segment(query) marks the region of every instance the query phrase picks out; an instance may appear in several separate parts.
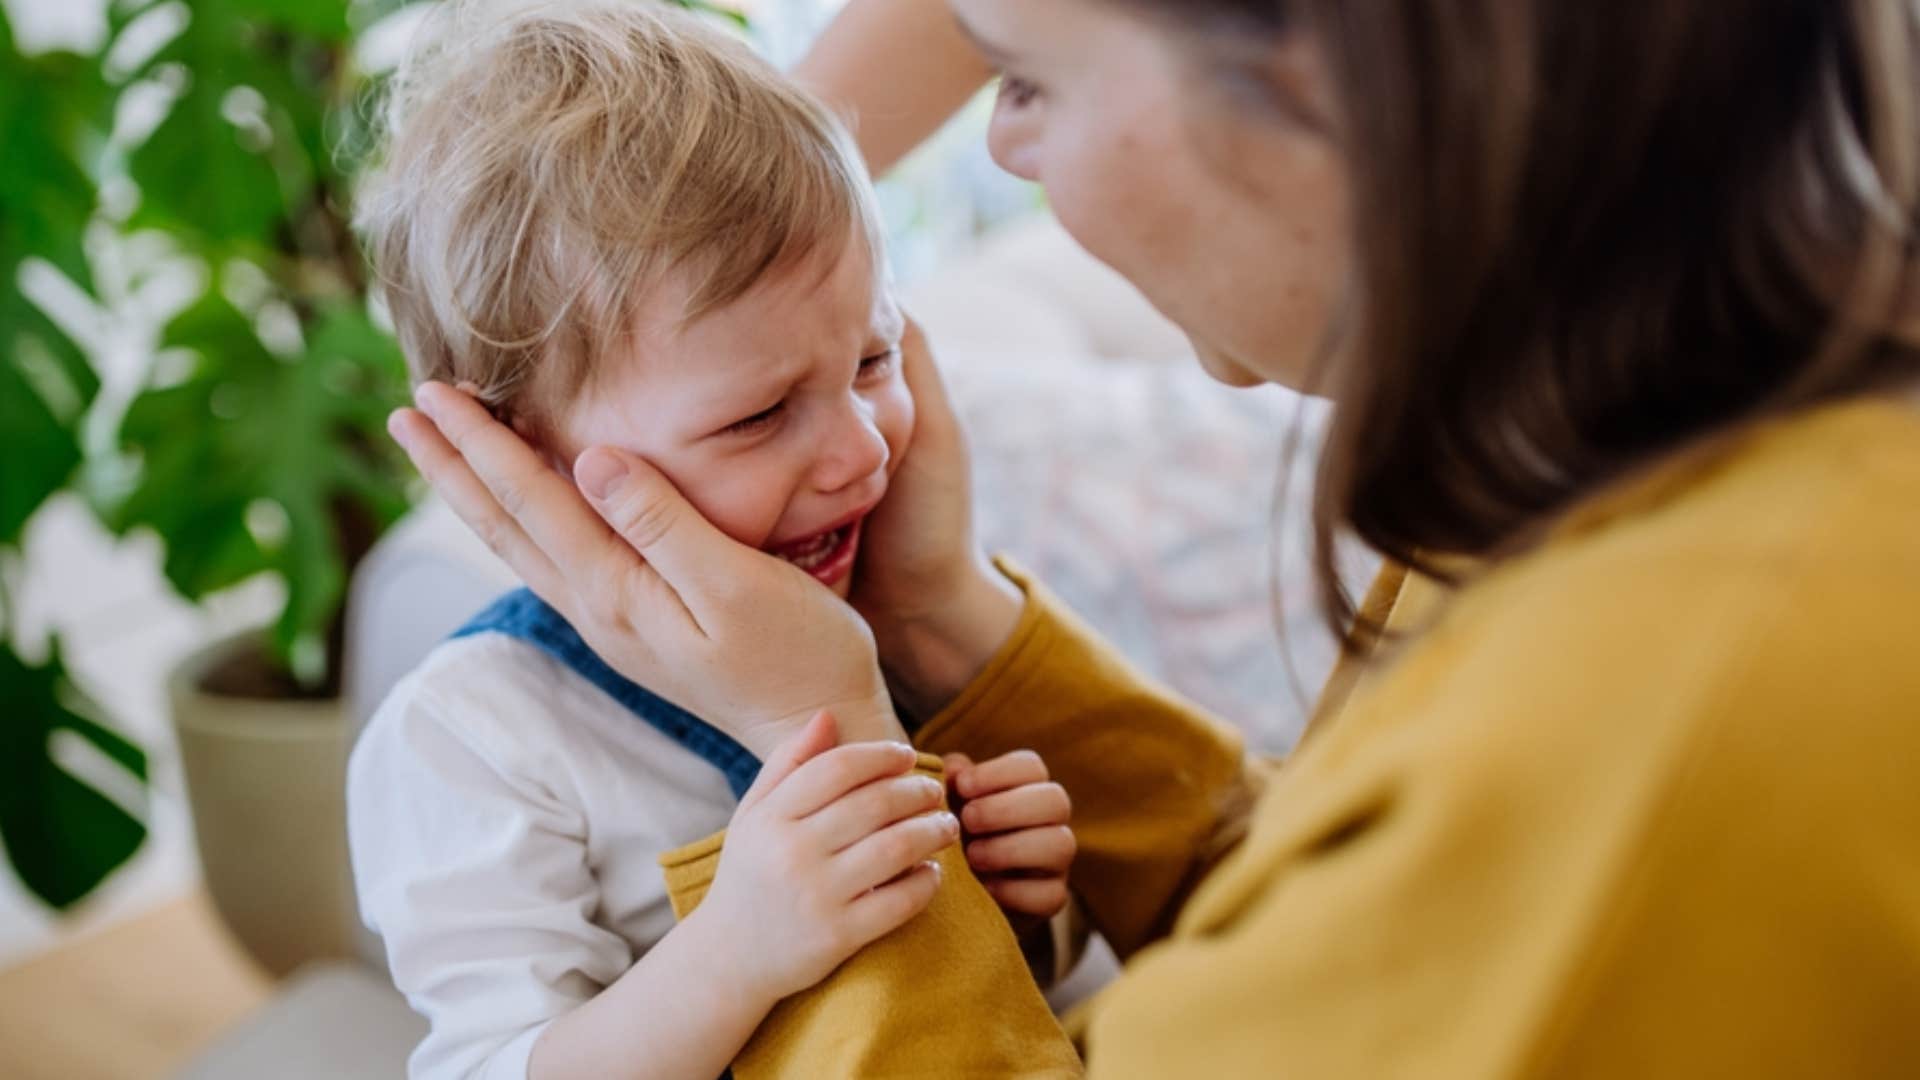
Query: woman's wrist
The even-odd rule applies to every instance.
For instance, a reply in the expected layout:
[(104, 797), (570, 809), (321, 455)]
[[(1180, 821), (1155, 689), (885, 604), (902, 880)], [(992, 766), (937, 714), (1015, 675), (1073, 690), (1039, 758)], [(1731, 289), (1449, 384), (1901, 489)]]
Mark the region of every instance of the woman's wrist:
[(941, 710), (981, 673), (993, 656), (1013, 634), (1025, 605), (1024, 593), (983, 556), (976, 558), (943, 602), (926, 606), (917, 615), (877, 621), (874, 631), (881, 662), (901, 706), (918, 717), (929, 717)]

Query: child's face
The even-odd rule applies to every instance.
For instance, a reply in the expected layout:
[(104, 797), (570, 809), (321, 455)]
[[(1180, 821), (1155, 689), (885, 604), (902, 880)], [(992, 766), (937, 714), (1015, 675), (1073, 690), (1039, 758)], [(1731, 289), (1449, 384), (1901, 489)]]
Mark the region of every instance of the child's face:
[(915, 409), (899, 369), (903, 316), (879, 281), (865, 244), (857, 242), (768, 279), (740, 299), (683, 327), (677, 325), (687, 295), (678, 287), (659, 288), (640, 313), (634, 347), (604, 370), (597, 382), (560, 420), (556, 450), (569, 467), (587, 448), (606, 444), (633, 451), (660, 469), (709, 520), (735, 540), (786, 558), (844, 597), (848, 592), (863, 520), (880, 500), (913, 432)]

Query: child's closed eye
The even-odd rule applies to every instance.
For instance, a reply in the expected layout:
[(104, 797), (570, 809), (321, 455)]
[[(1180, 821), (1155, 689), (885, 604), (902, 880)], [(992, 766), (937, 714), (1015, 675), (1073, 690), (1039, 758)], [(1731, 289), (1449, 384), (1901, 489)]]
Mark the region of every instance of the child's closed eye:
[(883, 352), (863, 358), (860, 363), (857, 378), (862, 381), (874, 381), (885, 377), (891, 373), (897, 365), (901, 350), (897, 345)]
[(740, 435), (755, 434), (772, 426), (784, 411), (786, 402), (783, 400), (766, 409), (728, 425), (719, 434), (726, 435)]

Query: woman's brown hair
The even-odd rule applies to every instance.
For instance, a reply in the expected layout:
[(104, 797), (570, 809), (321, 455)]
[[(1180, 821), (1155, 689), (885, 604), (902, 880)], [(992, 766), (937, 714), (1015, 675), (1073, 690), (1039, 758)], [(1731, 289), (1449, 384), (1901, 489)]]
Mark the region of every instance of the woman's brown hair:
[(1525, 546), (1575, 503), (1688, 446), (1755, 421), (1918, 377), (1913, 228), (1920, 199), (1920, 25), (1908, 0), (1755, 0), (1739, 4), (1654, 0), (1599, 3), (1534, 0), (1121, 0), (1193, 35), (1201, 57), (1244, 81), (1246, 41), (1305, 35), (1331, 71), (1339, 114), (1327, 127), (1344, 148), (1354, 180), (1357, 268), (1349, 330), (1321, 388), (1338, 402), (1315, 497), (1316, 566), (1331, 611), (1358, 646), (1381, 631), (1361, 624), (1333, 566), (1333, 538), (1345, 528), (1390, 558), (1445, 579), (1444, 556), (1493, 557)]

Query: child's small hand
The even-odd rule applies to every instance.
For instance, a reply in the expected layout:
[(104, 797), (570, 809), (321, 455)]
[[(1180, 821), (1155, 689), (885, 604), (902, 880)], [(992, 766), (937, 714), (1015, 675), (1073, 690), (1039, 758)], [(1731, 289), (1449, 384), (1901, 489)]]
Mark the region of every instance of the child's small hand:
[(905, 744), (878, 742), (838, 746), (834, 721), (823, 711), (769, 759), (732, 820), (713, 886), (690, 918), (706, 926), (714, 964), (731, 972), (741, 989), (768, 1005), (820, 982), (859, 949), (904, 924), (931, 902), (941, 878), (935, 855), (959, 838), (959, 822), (943, 808), (945, 794), (937, 780), (912, 772), (916, 755)]
[(960, 820), (965, 832), (965, 851), (969, 864), (1019, 932), (1050, 919), (1068, 903), (1067, 875), (1077, 847), (1070, 825), (1071, 803), (1065, 788), (1051, 780), (1047, 767), (1037, 753), (1023, 749), (977, 764), (959, 753), (945, 757), (949, 785), (961, 801)]

